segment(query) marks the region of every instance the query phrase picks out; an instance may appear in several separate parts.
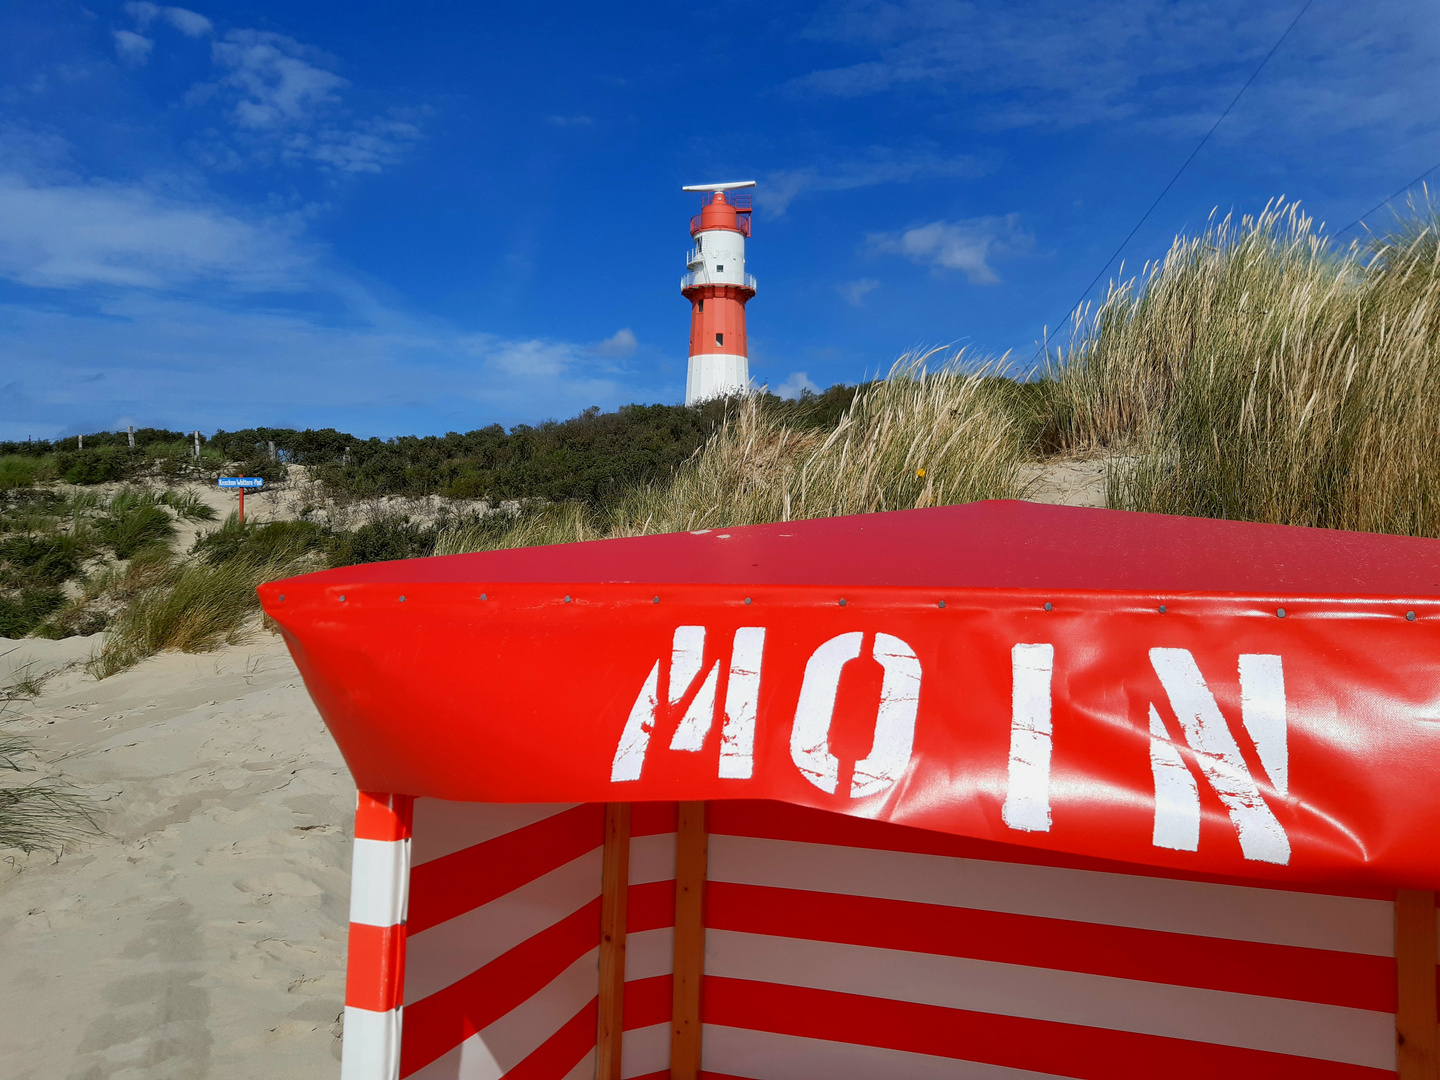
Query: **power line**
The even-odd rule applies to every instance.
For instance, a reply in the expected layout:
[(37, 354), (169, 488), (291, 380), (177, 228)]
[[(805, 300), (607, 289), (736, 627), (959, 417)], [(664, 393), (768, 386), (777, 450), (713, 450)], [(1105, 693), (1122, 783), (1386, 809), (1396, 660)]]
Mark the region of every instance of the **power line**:
[[(1078, 309), (1090, 292), (1156, 208), (1235, 106), (1303, 16), (1313, 4), (1314, 0), (1307, 0), (1302, 7), (1212, 126), (1100, 270), (1069, 311), (1073, 312)], [(1042, 350), (1048, 350), (1048, 330), (1041, 345)], [(1065, 321), (1057, 320), (1057, 326)]]
[(1389, 203), (1437, 170), (1440, 170), (1440, 163), (1437, 163), (1358, 217), (1344, 228), (1333, 234), (1333, 238), (1341, 235), (1362, 222), (1368, 216)]

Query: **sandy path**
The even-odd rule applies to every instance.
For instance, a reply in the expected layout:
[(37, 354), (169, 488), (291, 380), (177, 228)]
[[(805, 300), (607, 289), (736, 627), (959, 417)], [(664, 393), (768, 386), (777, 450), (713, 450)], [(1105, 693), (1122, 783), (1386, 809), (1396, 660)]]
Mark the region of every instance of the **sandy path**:
[[(51, 765), (98, 799), (107, 836), (57, 861), (43, 855), (0, 859), (0, 1074), (8, 1080), (134, 1078), (323, 1077), (336, 1075), (346, 926), (353, 786), (280, 641), (266, 633), (257, 643), (200, 656), (164, 655), (100, 683), (73, 671), (52, 681), (39, 701), (12, 712), (6, 723), (33, 736)], [(88, 653), (94, 641), (0, 643), (0, 653), (23, 643), (21, 651), (0, 658), (0, 676), (30, 657), (42, 668)]]

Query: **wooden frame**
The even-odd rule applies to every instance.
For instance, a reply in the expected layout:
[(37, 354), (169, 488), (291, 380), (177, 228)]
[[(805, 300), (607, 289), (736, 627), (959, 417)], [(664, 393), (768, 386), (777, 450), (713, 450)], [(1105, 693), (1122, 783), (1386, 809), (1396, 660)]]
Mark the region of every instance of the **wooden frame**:
[(699, 1080), (702, 1043), (701, 996), (705, 949), (704, 898), (708, 859), (708, 834), (705, 802), (680, 802), (678, 806), (675, 915), (670, 1077), (674, 1080)]
[(622, 1080), (622, 1060), (624, 987), (626, 975), (626, 932), (631, 822), (631, 807), (629, 803), (607, 803), (605, 809), (602, 878), (601, 932), (599, 956), (598, 1023), (596, 1051), (596, 1080)]
[(1440, 1048), (1437, 1044), (1437, 995), (1436, 989), (1437, 937), (1436, 893), (1428, 891), (1397, 889), (1394, 906), (1397, 989), (1396, 1033), (1397, 1043), (1397, 1071), (1399, 1080), (1440, 1080)]

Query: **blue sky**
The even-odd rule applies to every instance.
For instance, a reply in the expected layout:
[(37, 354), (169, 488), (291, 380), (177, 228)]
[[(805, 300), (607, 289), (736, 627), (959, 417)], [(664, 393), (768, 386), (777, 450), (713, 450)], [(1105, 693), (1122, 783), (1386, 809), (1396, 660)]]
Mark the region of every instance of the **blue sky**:
[[(1279, 36), (1300, 3), (927, 2), (731, 5), (370, 3), (82, 4), (29, 0), (0, 8), (0, 438), (44, 437), (134, 424), (210, 430), (261, 424), (338, 427), (364, 434), (432, 433), (569, 416), (586, 407), (682, 399), (689, 310), (677, 289), (698, 197), (678, 191), (687, 182), (758, 179), (748, 267), (761, 287), (749, 310), (752, 375), (784, 392), (865, 378), (911, 347), (953, 343), (1026, 361)], [(1212, 208), (1250, 213), (1283, 194), (1337, 228), (1440, 159), (1440, 8), (1422, 3), (1318, 1), (1126, 251), (1130, 267), (1163, 253), (1174, 233), (1202, 228)]]

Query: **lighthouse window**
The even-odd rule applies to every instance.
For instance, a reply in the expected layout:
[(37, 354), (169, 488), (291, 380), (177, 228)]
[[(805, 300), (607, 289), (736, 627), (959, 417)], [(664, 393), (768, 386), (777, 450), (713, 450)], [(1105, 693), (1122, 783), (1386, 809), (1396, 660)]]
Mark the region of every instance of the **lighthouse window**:
[(715, 342), (716, 346), (723, 346), (723, 333), (716, 333), (715, 338)]
[(703, 299), (698, 302), (698, 311), (703, 314), (704, 308), (704, 303)]
[(720, 273), (724, 272), (724, 265), (717, 265), (716, 270)]

